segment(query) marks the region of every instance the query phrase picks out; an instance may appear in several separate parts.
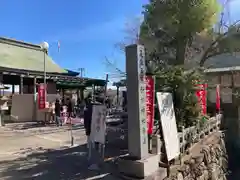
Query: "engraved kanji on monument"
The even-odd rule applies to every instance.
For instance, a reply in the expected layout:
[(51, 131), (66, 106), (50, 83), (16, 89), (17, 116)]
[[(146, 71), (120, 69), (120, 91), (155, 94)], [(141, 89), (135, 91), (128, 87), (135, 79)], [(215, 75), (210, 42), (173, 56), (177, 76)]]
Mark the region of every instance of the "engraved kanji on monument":
[(128, 142), (129, 152), (130, 156), (134, 157), (137, 159), (142, 159), (148, 156), (148, 143), (146, 115), (146, 92), (145, 75), (146, 71), (145, 60), (145, 51), (143, 45), (131, 45), (126, 47), (126, 60), (127, 82), (127, 86), (128, 108)]

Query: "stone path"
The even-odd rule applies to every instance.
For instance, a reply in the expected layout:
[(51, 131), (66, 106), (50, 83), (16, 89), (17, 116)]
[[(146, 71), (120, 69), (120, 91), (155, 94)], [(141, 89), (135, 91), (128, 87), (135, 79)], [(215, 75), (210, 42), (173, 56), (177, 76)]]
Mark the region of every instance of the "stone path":
[(115, 180), (119, 179), (112, 175), (112, 165), (106, 163), (102, 166), (100, 171), (88, 171), (87, 166), (88, 162), (86, 156), (86, 147), (82, 146), (60, 150), (44, 151), (45, 150), (35, 152), (27, 155), (13, 160), (9, 160), (0, 162), (0, 180), (26, 180), (30, 179), (41, 180), (57, 180), (61, 179), (65, 180), (86, 179), (84, 180), (99, 179), (108, 179)]
[[(65, 180), (74, 180), (87, 179), (85, 180), (98, 179), (112, 180), (119, 179), (111, 174), (115, 174), (114, 164), (110, 161), (102, 166), (101, 170), (97, 172), (92, 172), (87, 169), (88, 165), (85, 143), (86, 141), (85, 132), (81, 127), (77, 127), (72, 131), (73, 133), (74, 141), (77, 146), (70, 148), (70, 133), (67, 127), (58, 127), (60, 128), (53, 127), (22, 129), (15, 130), (7, 127), (8, 128), (0, 128), (0, 141), (1, 145), (0, 154), (0, 180), (16, 180), (31, 179), (57, 180), (61, 179)], [(117, 153), (118, 149), (111, 148), (107, 148), (106, 152), (106, 156), (112, 157)]]

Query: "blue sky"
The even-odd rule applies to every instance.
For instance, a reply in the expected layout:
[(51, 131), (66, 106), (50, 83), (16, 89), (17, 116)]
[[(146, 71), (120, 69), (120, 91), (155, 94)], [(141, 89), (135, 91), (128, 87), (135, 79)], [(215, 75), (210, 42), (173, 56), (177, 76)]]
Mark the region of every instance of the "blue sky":
[[(108, 57), (116, 62), (118, 66), (124, 69), (124, 55), (119, 52), (114, 46), (114, 44), (124, 39), (125, 34), (124, 31), (126, 22), (132, 21), (141, 15), (142, 7), (148, 0), (74, 0), (70, 1), (62, 0), (1, 0), (0, 22), (1, 20), (0, 36), (4, 36), (35, 43), (39, 43), (43, 41), (49, 42), (50, 46), (50, 54), (57, 63), (63, 67), (75, 70), (82, 67), (86, 69), (86, 76), (98, 78), (103, 78), (106, 72), (110, 71), (104, 62), (104, 56)], [(239, 15), (237, 7), (240, 7), (240, 0), (235, 0), (230, 4), (231, 18), (236, 20)], [(57, 44), (58, 39), (61, 45), (60, 53), (58, 53)]]
[[(47, 41), (50, 46), (49, 53), (58, 64), (64, 67), (74, 70), (82, 67), (86, 69), (86, 76), (94, 77), (97, 78), (104, 77), (106, 72), (111, 70), (105, 66), (104, 60), (105, 56), (118, 61), (117, 65), (124, 69), (124, 57), (114, 46), (114, 44), (122, 40), (125, 36), (124, 31), (126, 22), (131, 21), (141, 15), (142, 5), (148, 0), (74, 0), (70, 1), (62, 0), (24, 0), (20, 1), (12, 0), (1, 0), (0, 22), (1, 20), (0, 36), (4, 36), (39, 44), (41, 41)], [(59, 40), (61, 45), (59, 54), (58, 52), (57, 41)]]

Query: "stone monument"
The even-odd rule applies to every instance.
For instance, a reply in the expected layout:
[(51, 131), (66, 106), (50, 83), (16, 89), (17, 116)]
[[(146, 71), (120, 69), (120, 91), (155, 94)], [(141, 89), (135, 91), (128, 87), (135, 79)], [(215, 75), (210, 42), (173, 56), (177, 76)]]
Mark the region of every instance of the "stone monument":
[(145, 56), (144, 47), (140, 45), (134, 45), (126, 47), (126, 62), (127, 80), (127, 84), (128, 112), (128, 147), (130, 156), (138, 160), (148, 157), (148, 142), (146, 116), (146, 109), (145, 105), (146, 99), (146, 88), (144, 78), (146, 70), (145, 65)]
[(159, 155), (152, 155), (148, 153), (148, 136), (147, 132), (146, 111), (146, 92), (145, 75), (146, 71), (145, 60), (145, 51), (144, 46), (140, 45), (131, 45), (126, 47), (126, 62), (127, 84), (127, 96), (128, 102), (127, 106), (128, 112), (128, 147), (129, 155), (120, 159), (119, 164), (119, 171), (123, 174), (132, 177), (143, 178), (153, 173), (159, 169)]

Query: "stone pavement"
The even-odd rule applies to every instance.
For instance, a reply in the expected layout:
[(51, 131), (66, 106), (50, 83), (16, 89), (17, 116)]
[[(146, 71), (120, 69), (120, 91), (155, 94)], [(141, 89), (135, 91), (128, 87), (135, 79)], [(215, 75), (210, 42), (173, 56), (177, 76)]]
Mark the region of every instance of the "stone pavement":
[[(76, 146), (70, 148), (70, 134), (69, 127), (42, 127), (20, 128), (5, 126), (7, 127), (0, 128), (0, 141), (1, 145), (0, 154), (0, 180), (9, 179), (7, 180), (36, 179), (52, 180), (65, 179), (87, 179), (85, 180), (100, 179), (111, 180), (118, 179), (115, 175), (115, 164), (111, 161), (104, 164), (99, 172), (93, 172), (88, 170), (87, 152), (85, 145), (84, 145), (86, 141), (85, 132), (81, 126), (74, 127), (73, 133), (74, 141)], [(118, 156), (121, 150), (113, 147), (106, 147), (106, 157), (110, 157)]]
[(41, 180), (57, 180), (61, 179), (66, 180), (91, 180), (96, 179), (115, 180), (119, 179), (114, 175), (114, 164), (106, 163), (102, 166), (100, 171), (89, 171), (87, 166), (88, 162), (86, 156), (86, 146), (79, 146), (77, 147), (60, 150), (40, 151), (28, 155), (24, 157), (16, 158), (18, 159), (4, 161), (0, 162), (0, 180), (6, 180), (4, 179), (13, 180), (26, 180), (30, 179)]
[[(70, 132), (67, 127), (59, 127), (55, 128), (55, 127), (52, 128), (46, 127), (45, 131), (43, 128), (35, 129), (35, 131), (31, 130), (19, 131), (15, 131), (0, 129), (0, 142), (2, 146), (1, 145), (0, 153), (0, 157), (3, 155), (9, 155), (17, 152), (27, 148), (36, 148), (40, 147), (46, 149), (58, 148), (63, 146), (67, 146), (71, 145), (71, 139)], [(85, 133), (83, 129), (79, 128), (80, 129), (73, 130), (72, 133), (75, 141), (73, 142), (76, 144), (83, 144), (86, 142), (86, 138), (84, 134)]]

